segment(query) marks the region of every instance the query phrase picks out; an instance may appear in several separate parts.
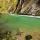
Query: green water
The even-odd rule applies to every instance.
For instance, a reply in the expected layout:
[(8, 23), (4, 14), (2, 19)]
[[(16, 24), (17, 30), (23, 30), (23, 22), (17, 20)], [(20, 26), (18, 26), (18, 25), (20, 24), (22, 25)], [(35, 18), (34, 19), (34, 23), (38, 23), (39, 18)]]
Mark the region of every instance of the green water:
[(2, 25), (2, 27), (6, 26), (4, 27), (13, 31), (16, 31), (18, 29), (16, 28), (21, 28), (21, 30), (30, 31), (40, 31), (40, 19), (30, 17), (24, 16), (19, 16), (13, 15), (15, 16), (9, 15), (4, 15), (6, 16), (2, 16), (0, 19), (0, 26), (1, 24), (0, 28)]

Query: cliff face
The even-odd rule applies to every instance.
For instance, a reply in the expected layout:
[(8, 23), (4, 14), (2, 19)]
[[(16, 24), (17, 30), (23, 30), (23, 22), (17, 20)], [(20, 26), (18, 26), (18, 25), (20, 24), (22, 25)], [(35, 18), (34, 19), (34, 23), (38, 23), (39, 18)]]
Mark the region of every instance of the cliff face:
[[(26, 5), (31, 2), (28, 2), (31, 0), (0, 0), (0, 13), (2, 11), (3, 12), (5, 10), (10, 11), (17, 11), (24, 7), (26, 6), (24, 5)], [(10, 9), (11, 9), (12, 10), (10, 10)]]
[(11, 13), (9, 12), (14, 13), (26, 15), (28, 14), (29, 15), (39, 15), (40, 13), (40, 0), (0, 0), (0, 13)]

